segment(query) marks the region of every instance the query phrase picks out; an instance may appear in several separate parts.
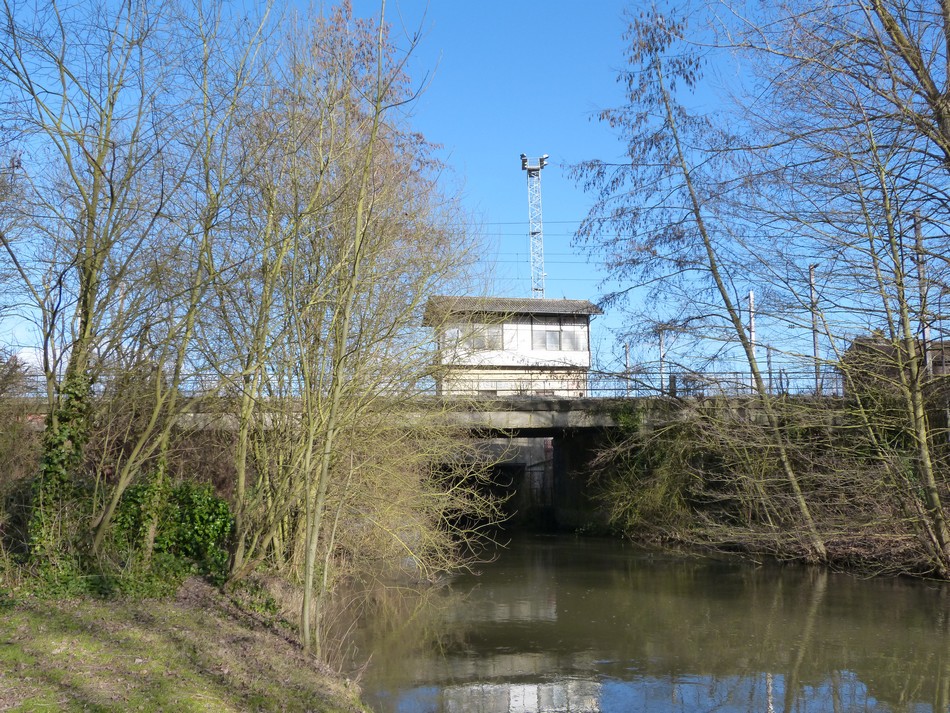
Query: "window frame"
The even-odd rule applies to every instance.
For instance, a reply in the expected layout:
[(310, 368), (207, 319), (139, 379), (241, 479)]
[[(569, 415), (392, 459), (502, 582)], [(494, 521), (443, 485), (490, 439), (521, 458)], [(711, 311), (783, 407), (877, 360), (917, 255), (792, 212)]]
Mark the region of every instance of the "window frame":
[[(586, 321), (582, 315), (561, 315), (545, 316), (531, 315), (531, 347), (533, 351), (559, 351), (582, 352), (588, 350), (585, 335)], [(556, 343), (557, 347), (552, 347), (552, 343)]]

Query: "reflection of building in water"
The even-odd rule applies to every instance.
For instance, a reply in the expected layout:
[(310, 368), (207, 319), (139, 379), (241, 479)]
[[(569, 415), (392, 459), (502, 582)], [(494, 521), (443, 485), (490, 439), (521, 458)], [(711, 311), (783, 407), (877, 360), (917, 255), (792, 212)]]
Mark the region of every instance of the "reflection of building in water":
[(451, 618), (447, 617), (447, 621), (472, 623), (541, 622), (555, 622), (558, 618), (556, 593), (552, 590), (544, 591), (540, 586), (535, 590), (537, 594), (535, 599), (530, 598), (530, 584), (514, 582), (508, 587), (494, 587), (499, 594), (497, 602), (492, 600), (473, 602), (465, 612), (458, 612)]
[[(681, 672), (662, 675), (633, 675), (630, 680), (602, 676), (596, 680), (576, 678), (548, 683), (479, 683), (459, 684), (440, 688), (436, 685), (419, 687), (402, 691), (395, 705), (386, 711), (424, 711), (428, 713), (626, 713), (633, 710), (654, 713), (680, 713), (696, 711), (715, 711), (719, 713), (740, 713), (782, 711), (810, 712), (831, 710), (829, 702), (842, 701), (840, 709), (850, 711), (915, 711), (919, 713), (934, 713), (947, 711), (945, 694), (937, 694), (933, 707), (923, 704), (888, 707), (877, 702), (857, 674), (843, 669), (807, 685), (798, 679), (786, 690), (789, 683), (785, 675), (762, 672), (721, 676)], [(555, 669), (548, 666), (544, 670), (549, 673)]]
[(465, 606), (450, 611), (445, 618), (446, 622), (472, 624), (543, 623), (556, 622), (558, 618), (558, 599), (557, 582), (549, 562), (524, 563), (518, 570), (518, 575), (503, 582), (492, 582), (490, 597), (472, 598)]
[(600, 684), (594, 681), (576, 680), (568, 680), (551, 683), (539, 684), (477, 684), (443, 688), (443, 709), (447, 713), (599, 713)]

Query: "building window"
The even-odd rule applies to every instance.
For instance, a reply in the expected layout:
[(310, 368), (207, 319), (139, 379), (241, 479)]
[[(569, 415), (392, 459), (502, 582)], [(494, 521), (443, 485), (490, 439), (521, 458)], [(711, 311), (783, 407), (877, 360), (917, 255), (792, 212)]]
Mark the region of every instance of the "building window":
[(565, 351), (585, 351), (587, 347), (585, 339), (585, 333), (582, 325), (566, 323), (562, 320), (562, 329), (561, 348)]
[(455, 347), (472, 351), (503, 350), (503, 333), (502, 324), (473, 324), (469, 323), (451, 325), (445, 329), (443, 348), (451, 348)]
[(582, 351), (586, 350), (584, 323), (584, 318), (576, 316), (565, 316), (561, 317), (533, 317), (532, 322), (532, 349), (542, 351)]
[(561, 348), (561, 332), (559, 319), (556, 317), (535, 317), (532, 321), (532, 349), (544, 351), (559, 351)]
[(443, 349), (454, 349), (461, 345), (462, 337), (462, 328), (457, 325), (451, 325), (446, 328), (443, 334), (443, 338), (440, 347)]
[(467, 332), (463, 341), (463, 347), (476, 351), (499, 350), (503, 350), (503, 332), (501, 324), (473, 324)]

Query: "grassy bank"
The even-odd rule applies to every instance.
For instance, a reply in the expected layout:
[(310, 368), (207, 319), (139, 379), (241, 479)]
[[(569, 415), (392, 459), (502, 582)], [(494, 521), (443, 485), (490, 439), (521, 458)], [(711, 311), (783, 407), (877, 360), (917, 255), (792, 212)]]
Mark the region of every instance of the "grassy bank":
[(191, 577), (175, 597), (164, 601), (84, 600), (60, 601), (34, 600), (0, 603), (0, 710), (115, 711), (308, 711), (327, 713), (355, 713), (362, 711), (356, 686), (331, 674), (295, 643), (238, 608), (205, 582)]

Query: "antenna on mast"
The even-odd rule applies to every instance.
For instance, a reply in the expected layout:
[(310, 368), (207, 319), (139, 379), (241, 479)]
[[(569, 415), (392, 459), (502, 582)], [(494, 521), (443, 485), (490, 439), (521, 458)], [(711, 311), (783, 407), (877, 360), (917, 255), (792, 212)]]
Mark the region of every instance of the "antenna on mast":
[(522, 169), (527, 172), (530, 250), (531, 283), (532, 297), (544, 298), (544, 263), (541, 188), (541, 171), (547, 163), (549, 156), (545, 154), (537, 159), (530, 159), (524, 154), (520, 154)]

